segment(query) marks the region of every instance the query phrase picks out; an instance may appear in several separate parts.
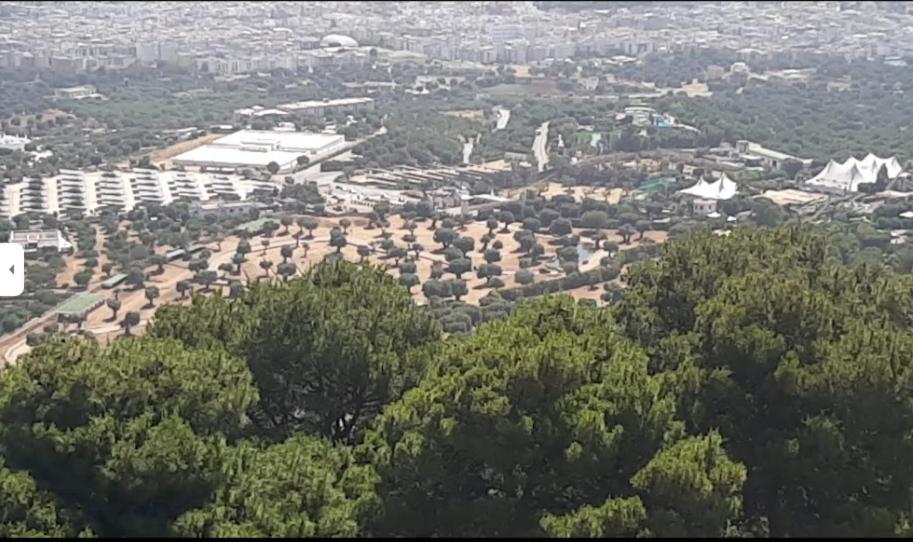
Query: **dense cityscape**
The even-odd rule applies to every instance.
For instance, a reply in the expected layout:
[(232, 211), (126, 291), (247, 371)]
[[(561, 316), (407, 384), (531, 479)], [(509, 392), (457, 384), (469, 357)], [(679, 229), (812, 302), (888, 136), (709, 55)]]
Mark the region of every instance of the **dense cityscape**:
[[(370, 47), (417, 54), (440, 61), (484, 63), (522, 63), (619, 54), (636, 55), (709, 47), (734, 49), (745, 55), (794, 54), (825, 49), (848, 58), (910, 55), (913, 35), (913, 14), (903, 2), (816, 2), (808, 4), (792, 2), (659, 2), (646, 8), (633, 1), (631, 8), (573, 11), (540, 10), (531, 2), (434, 2), (368, 3), (331, 1), (318, 4), (245, 2), (196, 3), (174, 2), (136, 3), (62, 2), (40, 5), (23, 2), (5, 2), (0, 11), (0, 67), (45, 67), (58, 70), (124, 69), (134, 65), (152, 66), (161, 61), (216, 74), (237, 74), (278, 69), (313, 69), (327, 63), (366, 63)], [(348, 55), (331, 55), (320, 49), (326, 36), (346, 37), (340, 44), (354, 46)]]
[(897, 537), (913, 534), (913, 440), (913, 101), (913, 2), (0, 2), (0, 498), (0, 535), (7, 537)]

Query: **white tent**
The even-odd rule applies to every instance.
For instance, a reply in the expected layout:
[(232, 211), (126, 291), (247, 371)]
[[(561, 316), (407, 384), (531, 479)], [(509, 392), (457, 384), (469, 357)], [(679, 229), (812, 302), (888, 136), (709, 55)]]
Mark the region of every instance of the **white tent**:
[(681, 193), (705, 199), (722, 200), (727, 200), (732, 198), (738, 193), (737, 184), (733, 181), (724, 173), (719, 179), (713, 182), (708, 182), (701, 178), (695, 185), (678, 191)]
[(895, 178), (902, 173), (902, 168), (896, 157), (882, 158), (870, 153), (861, 161), (865, 169), (874, 171), (876, 175), (882, 165), (886, 166), (886, 170), (888, 178), (891, 179)]
[(819, 187), (849, 192), (857, 192), (860, 184), (876, 182), (880, 168), (884, 166), (889, 180), (895, 178), (902, 173), (902, 168), (895, 157), (881, 158), (871, 153), (861, 160), (851, 157), (841, 164), (832, 160), (828, 162), (824, 169), (806, 183)]

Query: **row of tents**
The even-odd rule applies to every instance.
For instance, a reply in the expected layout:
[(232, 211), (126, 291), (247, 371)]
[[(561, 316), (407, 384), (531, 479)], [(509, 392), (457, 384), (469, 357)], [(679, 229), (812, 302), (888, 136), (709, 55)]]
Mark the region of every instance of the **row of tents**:
[[(861, 184), (874, 183), (878, 181), (881, 174), (885, 180), (895, 179), (903, 174), (903, 169), (896, 157), (882, 158), (870, 153), (862, 160), (851, 157), (841, 163), (831, 160), (817, 175), (806, 181), (807, 185), (829, 192), (858, 192)], [(708, 181), (702, 178), (695, 184), (679, 191), (679, 193), (709, 200), (729, 200), (738, 193), (738, 185), (724, 173), (716, 181)]]

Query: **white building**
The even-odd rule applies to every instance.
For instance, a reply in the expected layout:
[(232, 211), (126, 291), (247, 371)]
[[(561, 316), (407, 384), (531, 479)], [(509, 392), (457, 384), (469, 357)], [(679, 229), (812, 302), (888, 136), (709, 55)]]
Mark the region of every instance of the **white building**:
[(291, 172), (298, 168), (298, 156), (306, 156), (310, 162), (331, 155), (344, 149), (346, 144), (344, 136), (301, 132), (287, 132), (242, 130), (216, 140), (211, 143), (181, 154), (172, 160), (175, 165), (224, 170), (235, 170), (250, 169), (265, 170), (272, 161), (279, 165), (279, 173)]
[(73, 87), (57, 89), (54, 92), (55, 98), (70, 99), (79, 99), (96, 96), (97, 92), (96, 87), (89, 85), (82, 85)]
[(34, 252), (45, 249), (53, 249), (59, 252), (64, 252), (72, 250), (73, 246), (66, 238), (60, 230), (15, 230), (11, 232), (9, 242), (18, 244), (23, 246), (25, 252)]
[(696, 214), (702, 216), (708, 216), (717, 212), (717, 200), (697, 198), (692, 201), (692, 211)]
[(374, 109), (374, 99), (367, 97), (353, 97), (328, 100), (311, 100), (282, 104), (277, 106), (276, 110), (291, 114), (298, 114), (320, 116), (336, 113), (366, 111), (370, 111)]
[(811, 165), (812, 159), (804, 159), (763, 147), (759, 144), (740, 139), (736, 144), (737, 151), (742, 159), (758, 159), (767, 167), (773, 169), (777, 169), (781, 168), (784, 162), (791, 160), (799, 162), (805, 167)]
[(487, 24), (485, 30), (489, 38), (496, 42), (500, 42), (517, 39), (525, 37), (525, 29), (523, 25), (514, 23), (508, 23), (506, 24)]
[(251, 215), (252, 211), (263, 211), (268, 207), (261, 203), (254, 201), (250, 201), (228, 202), (218, 201), (211, 203), (196, 203), (189, 208), (193, 214), (197, 216), (202, 216), (211, 215), (219, 217), (241, 215), (246, 216)]
[(25, 145), (31, 142), (29, 139), (24, 137), (20, 137), (13, 135), (9, 135), (0, 133), (0, 148), (7, 149), (14, 151), (24, 151)]

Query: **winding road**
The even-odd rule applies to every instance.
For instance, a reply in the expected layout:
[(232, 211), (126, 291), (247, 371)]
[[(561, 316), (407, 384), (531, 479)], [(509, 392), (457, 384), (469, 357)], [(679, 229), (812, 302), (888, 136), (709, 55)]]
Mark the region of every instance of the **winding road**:
[(536, 134), (532, 148), (534, 154), (537, 162), (538, 172), (543, 172), (547, 164), (549, 159), (546, 146), (549, 130), (549, 121), (545, 121), (536, 131)]
[(497, 107), (496, 111), (498, 115), (495, 131), (505, 129), (510, 119), (511, 111), (508, 109)]

